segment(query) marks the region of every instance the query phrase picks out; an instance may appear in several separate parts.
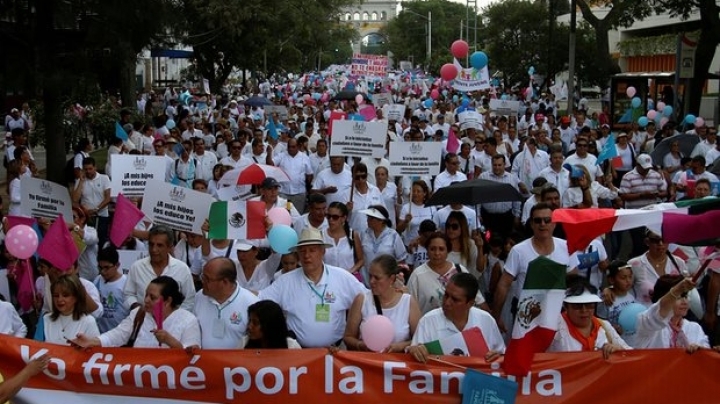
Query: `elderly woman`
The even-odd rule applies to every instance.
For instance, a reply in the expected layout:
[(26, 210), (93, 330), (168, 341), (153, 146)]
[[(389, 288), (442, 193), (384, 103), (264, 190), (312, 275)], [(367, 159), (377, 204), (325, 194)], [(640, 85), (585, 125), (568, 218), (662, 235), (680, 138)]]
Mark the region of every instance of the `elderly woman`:
[[(424, 314), (441, 306), (445, 288), (452, 275), (461, 272), (469, 272), (464, 266), (454, 263), (447, 258), (452, 248), (452, 242), (445, 233), (435, 232), (428, 237), (425, 244), (428, 256), (428, 261), (414, 269), (408, 281), (407, 287), (409, 292), (417, 300), (420, 307), (420, 311)], [(478, 293), (476, 297), (476, 304), (482, 308), (489, 309), (482, 294)]]
[(363, 341), (360, 332), (360, 326), (363, 321), (375, 315), (382, 315), (390, 319), (394, 326), (395, 334), (391, 344), (384, 352), (393, 353), (403, 352), (410, 343), (420, 317), (419, 307), (414, 297), (397, 289), (396, 284), (400, 270), (394, 257), (386, 254), (375, 257), (370, 266), (370, 291), (359, 295), (355, 299), (349, 311), (344, 340), (347, 347), (352, 350), (365, 351), (369, 350)]
[(632, 349), (619, 335), (610, 323), (595, 316), (596, 305), (602, 301), (597, 294), (597, 289), (591, 285), (582, 277), (574, 278), (566, 292), (566, 296), (563, 302), (563, 311), (555, 337), (547, 352), (573, 352), (602, 350), (603, 356), (607, 359), (610, 354), (618, 350), (625, 350)]
[(708, 337), (698, 323), (691, 321), (685, 320), (689, 307), (687, 294), (696, 286), (691, 280), (680, 275), (663, 275), (656, 281), (652, 295), (652, 307), (637, 316), (637, 348), (684, 348), (688, 353), (692, 353), (701, 348), (710, 348)]
[[(200, 327), (197, 318), (190, 312), (180, 307), (185, 298), (177, 282), (169, 276), (161, 276), (151, 281), (147, 288), (143, 306), (135, 308), (117, 327), (96, 337), (80, 334), (71, 341), (74, 345), (84, 348), (96, 346), (114, 347), (123, 346), (146, 348), (179, 348), (200, 347), (201, 343)], [(156, 305), (160, 307), (160, 319), (159, 323), (154, 315)]]
[(361, 272), (364, 283), (369, 287), (369, 263), (376, 257), (383, 254), (389, 254), (395, 258), (399, 263), (404, 263), (407, 258), (407, 251), (399, 234), (391, 227), (391, 223), (388, 212), (383, 205), (373, 205), (368, 208), (359, 212), (367, 216), (367, 229), (361, 235), (361, 242), (365, 264)]

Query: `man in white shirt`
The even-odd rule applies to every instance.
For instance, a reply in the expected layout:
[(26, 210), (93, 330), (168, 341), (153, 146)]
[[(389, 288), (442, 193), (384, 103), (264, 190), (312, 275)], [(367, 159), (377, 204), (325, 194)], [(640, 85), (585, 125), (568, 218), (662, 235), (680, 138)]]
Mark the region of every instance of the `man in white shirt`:
[(314, 179), (318, 177), (316, 176), (323, 170), (330, 167), (330, 159), (328, 153), (328, 147), (326, 139), (319, 139), (316, 144), (316, 151), (309, 155), (310, 162), (313, 170)]
[(281, 192), (284, 197), (293, 203), (299, 212), (304, 212), (306, 195), (307, 189), (307, 185), (312, 183), (313, 173), (310, 161), (307, 155), (303, 153), (299, 153), (297, 140), (291, 137), (287, 144), (287, 152), (277, 155), (273, 157), (273, 164), (282, 169), (289, 177), (291, 181), (282, 183)]
[(300, 237), (304, 229), (311, 228), (319, 230), (324, 232), (328, 228), (328, 223), (326, 216), (327, 203), (324, 195), (320, 193), (310, 193), (308, 196), (308, 213), (305, 214), (297, 218), (293, 221), (293, 228)]
[(567, 164), (574, 165), (583, 165), (588, 171), (593, 179), (600, 180), (603, 175), (602, 171), (596, 163), (598, 158), (588, 152), (588, 148), (589, 142), (587, 137), (578, 136), (577, 140), (575, 153), (568, 156), (564, 161), (563, 165)]
[(365, 287), (347, 270), (323, 264), (324, 249), (330, 246), (324, 242), (322, 233), (318, 230), (308, 228), (302, 234), (293, 250), (298, 253), (301, 268), (282, 275), (272, 284), (259, 292), (259, 298), (263, 300), (268, 299), (277, 302), (286, 314), (288, 327), (296, 333), (298, 343), (304, 348), (336, 346), (340, 344), (345, 331), (347, 313), (357, 295), (366, 291)]
[(432, 126), (431, 131), (432, 133), (436, 133), (438, 131), (442, 131), (443, 133), (443, 139), (447, 139), (448, 136), (450, 131), (450, 126), (449, 124), (445, 122), (445, 116), (441, 114), (440, 113), (437, 117), (437, 123)]
[(552, 186), (558, 190), (561, 196), (568, 189), (570, 180), (569, 173), (566, 169), (562, 167), (564, 159), (563, 153), (561, 148), (556, 148), (550, 151), (550, 165), (539, 172), (537, 177), (544, 177)]
[(313, 184), (313, 188), (311, 192), (315, 192), (320, 193), (326, 196), (328, 204), (338, 201), (344, 203), (348, 201), (343, 196), (348, 195), (348, 191), (352, 185), (352, 172), (347, 168), (343, 157), (339, 156), (334, 156), (330, 158), (330, 167), (321, 171), (317, 176)]
[(467, 176), (460, 171), (459, 170), (460, 161), (456, 153), (449, 153), (444, 157), (445, 165), (445, 170), (436, 176), (434, 184), (434, 192), (455, 182), (461, 182), (467, 180)]
[[(505, 352), (505, 344), (496, 322), (490, 314), (474, 306), (479, 289), (478, 283), (474, 276), (468, 273), (457, 273), (450, 278), (442, 298), (442, 307), (432, 310), (423, 316), (419, 321), (410, 346), (407, 351), (417, 360), (424, 363), (430, 354), (424, 344), (434, 341), (445, 339), (459, 333), (475, 327), (479, 328), (489, 349), (484, 358), (488, 361), (493, 361)], [(468, 356), (469, 352), (463, 352), (463, 356)]]
[(187, 128), (186, 130), (182, 132), (181, 136), (183, 140), (191, 140), (194, 138), (202, 138), (202, 131), (195, 128), (195, 121), (191, 118), (186, 120)]
[(511, 173), (515, 174), (520, 179), (520, 183), (524, 185), (523, 193), (527, 193), (528, 189), (532, 188), (532, 183), (539, 174), (539, 172), (550, 165), (550, 160), (548, 155), (545, 151), (538, 149), (537, 142), (534, 138), (530, 137), (526, 139), (524, 150), (516, 156), (512, 164)]
[(222, 159), (221, 158), (220, 163), (226, 166), (230, 166), (234, 168), (239, 168), (247, 166), (252, 164), (254, 162), (249, 158), (242, 155), (242, 152), (244, 147), (242, 143), (239, 139), (232, 139), (229, 144), (230, 154)]
[(243, 349), (242, 344), (247, 333), (248, 317), (248, 307), (260, 300), (253, 293), (241, 287), (237, 281), (237, 269), (235, 264), (231, 259), (223, 257), (217, 257), (208, 261), (203, 268), (201, 277), (203, 289), (196, 295), (193, 311), (200, 324), (203, 349)]
[(389, 172), (390, 167), (390, 163), (388, 159), (384, 158), (364, 157), (359, 162), (366, 164), (368, 171), (368, 177), (367, 182), (373, 185), (376, 185), (375, 172), (376, 168), (381, 166), (386, 168)]
[(109, 215), (108, 206), (111, 201), (110, 193), (111, 189), (110, 180), (108, 176), (97, 172), (94, 158), (88, 157), (82, 161), (83, 167), (82, 176), (77, 180), (72, 193), (73, 203), (83, 209), (88, 224), (96, 228), (98, 235), (99, 245), (104, 245), (108, 238), (109, 220)]
[(206, 152), (205, 147), (205, 143), (202, 138), (197, 137), (192, 139), (194, 147), (194, 152), (192, 157), (196, 162), (197, 164), (195, 172), (195, 179), (201, 179), (208, 182), (213, 179), (213, 168), (218, 162), (217, 158), (215, 154)]
[[(709, 151), (715, 149), (717, 145), (717, 129), (710, 127), (707, 130), (707, 134), (705, 139), (696, 144), (692, 152), (690, 157), (701, 156), (706, 156)], [(711, 163), (713, 161), (707, 160)]]
[(147, 287), (152, 280), (163, 275), (173, 278), (178, 284), (185, 298), (181, 307), (187, 310), (192, 311), (196, 294), (192, 276), (188, 266), (181, 261), (171, 256), (175, 238), (173, 230), (163, 225), (157, 225), (150, 229), (148, 239), (148, 257), (140, 259), (131, 265), (124, 290), (124, 302), (126, 307), (131, 310), (143, 304)]

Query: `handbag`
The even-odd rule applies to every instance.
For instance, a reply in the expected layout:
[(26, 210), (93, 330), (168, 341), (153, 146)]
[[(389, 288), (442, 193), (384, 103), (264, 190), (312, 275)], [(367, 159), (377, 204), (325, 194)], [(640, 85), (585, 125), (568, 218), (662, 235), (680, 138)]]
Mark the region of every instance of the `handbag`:
[(140, 306), (133, 321), (133, 327), (132, 332), (128, 341), (123, 347), (134, 347), (135, 342), (145, 318), (145, 312), (144, 307)]

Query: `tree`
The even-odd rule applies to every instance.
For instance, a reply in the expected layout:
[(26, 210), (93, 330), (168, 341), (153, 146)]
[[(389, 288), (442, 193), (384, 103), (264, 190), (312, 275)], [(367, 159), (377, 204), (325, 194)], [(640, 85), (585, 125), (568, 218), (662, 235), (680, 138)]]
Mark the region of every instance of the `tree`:
[(432, 12), (432, 30), (431, 47), (432, 52), (429, 70), (437, 74), (441, 65), (453, 61), (449, 49), (453, 41), (459, 39), (460, 22), (466, 19), (466, 10), (465, 5), (445, 0), (414, 0), (402, 2), (403, 10), (380, 32), (388, 38), (387, 49), (392, 52), (397, 60), (413, 60), (416, 65), (421, 61), (425, 61), (427, 52), (427, 18), (428, 12)]
[[(612, 57), (610, 53), (608, 34), (610, 30), (620, 27), (628, 27), (637, 20), (641, 20), (652, 14), (652, 7), (649, 1), (643, 0), (576, 0), (577, 5), (581, 12), (584, 20), (594, 28), (596, 37), (595, 48), (597, 62), (596, 67), (602, 75), (608, 77), (613, 74), (619, 73), (620, 69), (617, 63)], [(594, 14), (591, 7), (607, 7), (609, 10), (606, 16), (601, 19)], [(685, 0), (679, 0), (680, 3)]]
[(694, 11), (700, 11), (700, 33), (695, 54), (694, 74), (686, 91), (685, 107), (687, 111), (695, 113), (699, 112), (703, 88), (708, 76), (709, 70), (717, 48), (720, 43), (720, 9), (715, 0), (653, 0), (656, 12), (669, 12), (672, 17), (678, 16), (687, 20)]

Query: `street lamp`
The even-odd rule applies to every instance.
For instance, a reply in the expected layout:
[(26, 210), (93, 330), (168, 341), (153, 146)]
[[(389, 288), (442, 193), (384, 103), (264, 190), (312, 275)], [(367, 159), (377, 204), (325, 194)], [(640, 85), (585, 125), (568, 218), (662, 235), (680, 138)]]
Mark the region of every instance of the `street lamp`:
[(427, 22), (427, 35), (426, 42), (427, 40), (426, 61), (426, 69), (429, 69), (430, 64), (431, 60), (431, 53), (432, 49), (431, 45), (432, 35), (432, 16), (431, 11), (428, 11), (427, 17), (408, 9), (403, 8), (401, 12), (407, 12), (411, 14), (415, 15), (426, 20)]

